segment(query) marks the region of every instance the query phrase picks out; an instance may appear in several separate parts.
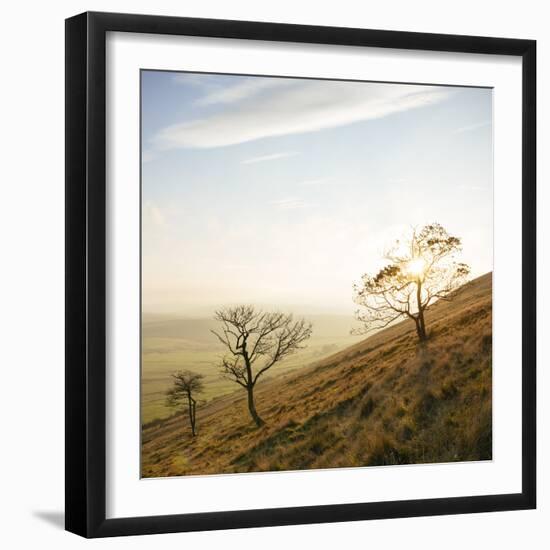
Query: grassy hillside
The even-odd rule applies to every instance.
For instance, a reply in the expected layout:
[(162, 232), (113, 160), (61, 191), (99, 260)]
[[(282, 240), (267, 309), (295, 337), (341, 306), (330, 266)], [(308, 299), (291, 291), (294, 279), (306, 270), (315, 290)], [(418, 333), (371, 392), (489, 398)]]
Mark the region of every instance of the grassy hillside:
[[(147, 423), (156, 419), (168, 417), (174, 412), (165, 405), (165, 393), (172, 383), (171, 374), (178, 369), (191, 369), (205, 375), (206, 391), (203, 397), (208, 400), (233, 392), (237, 386), (233, 382), (220, 378), (218, 365), (220, 356), (225, 352), (224, 348), (210, 331), (219, 328), (217, 321), (204, 318), (192, 319), (145, 315), (143, 319), (142, 332), (142, 422)], [(359, 339), (355, 336), (350, 336), (350, 330), (354, 322), (348, 316), (338, 315), (310, 315), (306, 317), (313, 325), (313, 335), (305, 349), (283, 361), (271, 371), (272, 376), (290, 372), (327, 356), (350, 345)]]
[(315, 364), (273, 379), (259, 382), (256, 391), (258, 412), (268, 423), (258, 430), (247, 413), (244, 390), (220, 397), (203, 407), (197, 414), (198, 436), (192, 439), (185, 416), (177, 415), (145, 427), (142, 439), (142, 473), (144, 477), (379, 465), (492, 459), (491, 369), (492, 353), (492, 277), (489, 273), (462, 287), (451, 302), (438, 302), (426, 312), (430, 339), (424, 347), (417, 345), (413, 322), (406, 321), (382, 331)]

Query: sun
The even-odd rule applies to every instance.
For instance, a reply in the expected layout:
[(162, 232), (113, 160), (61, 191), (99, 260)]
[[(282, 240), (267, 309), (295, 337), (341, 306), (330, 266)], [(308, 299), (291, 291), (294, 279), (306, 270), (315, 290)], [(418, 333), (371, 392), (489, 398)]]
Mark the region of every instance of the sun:
[(410, 275), (416, 277), (421, 277), (424, 273), (426, 269), (426, 263), (423, 258), (417, 257), (407, 262), (406, 267), (406, 272)]

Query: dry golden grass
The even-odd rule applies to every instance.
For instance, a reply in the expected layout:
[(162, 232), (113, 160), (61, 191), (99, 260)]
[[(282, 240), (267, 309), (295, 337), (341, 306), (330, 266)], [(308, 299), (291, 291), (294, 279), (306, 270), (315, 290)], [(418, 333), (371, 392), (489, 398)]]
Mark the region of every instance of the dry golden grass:
[(492, 459), (491, 367), (492, 357), (492, 277), (489, 273), (462, 287), (452, 301), (436, 303), (426, 314), (430, 339), (424, 346), (418, 346), (413, 323), (404, 321), (314, 365), (290, 374), (259, 382), (256, 391), (257, 410), (267, 424), (257, 429), (248, 415), (244, 390), (215, 400), (197, 412), (198, 436), (192, 439), (187, 419), (179, 415), (145, 426), (142, 433), (142, 476), (148, 477), (381, 465)]

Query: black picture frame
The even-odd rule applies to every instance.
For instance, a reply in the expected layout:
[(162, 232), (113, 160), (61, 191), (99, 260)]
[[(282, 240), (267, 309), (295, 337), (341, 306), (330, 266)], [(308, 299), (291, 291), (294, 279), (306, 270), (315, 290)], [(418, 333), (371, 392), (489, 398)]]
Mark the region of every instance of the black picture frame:
[[(66, 19), (66, 529), (84, 537), (99, 537), (314, 523), (530, 509), (536, 506), (536, 121), (536, 41), (526, 40), (281, 24), (90, 12)], [(301, 507), (106, 519), (106, 411), (106, 122), (105, 97), (106, 83), (105, 46), (107, 31), (228, 38), (337, 45), (346, 45), (518, 56), (522, 61), (523, 120), (522, 125), (522, 476), (521, 493), (386, 502), (311, 506)]]

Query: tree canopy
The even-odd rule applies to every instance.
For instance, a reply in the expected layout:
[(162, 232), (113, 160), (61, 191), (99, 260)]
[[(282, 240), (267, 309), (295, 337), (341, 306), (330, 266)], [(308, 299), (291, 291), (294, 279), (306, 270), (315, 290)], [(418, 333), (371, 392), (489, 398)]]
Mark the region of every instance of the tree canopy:
[(424, 226), (420, 230), (412, 229), (410, 235), (403, 240), (397, 240), (383, 255), (388, 263), (373, 275), (363, 274), (360, 284), (354, 285), (354, 301), (361, 307), (356, 312), (356, 318), (363, 323), (362, 333), (384, 328), (401, 318), (409, 318), (415, 322), (419, 340), (424, 341), (427, 337), (424, 311), (437, 300), (447, 300), (451, 298), (454, 291), (466, 281), (470, 271), (469, 265), (455, 260), (462, 249), (461, 239), (448, 233), (444, 227), (436, 222)]
[(193, 436), (196, 436), (196, 417), (197, 395), (204, 391), (204, 375), (188, 370), (181, 370), (172, 374), (173, 381), (173, 385), (166, 393), (168, 406), (177, 406), (181, 404), (186, 405), (186, 411), (188, 415)]

